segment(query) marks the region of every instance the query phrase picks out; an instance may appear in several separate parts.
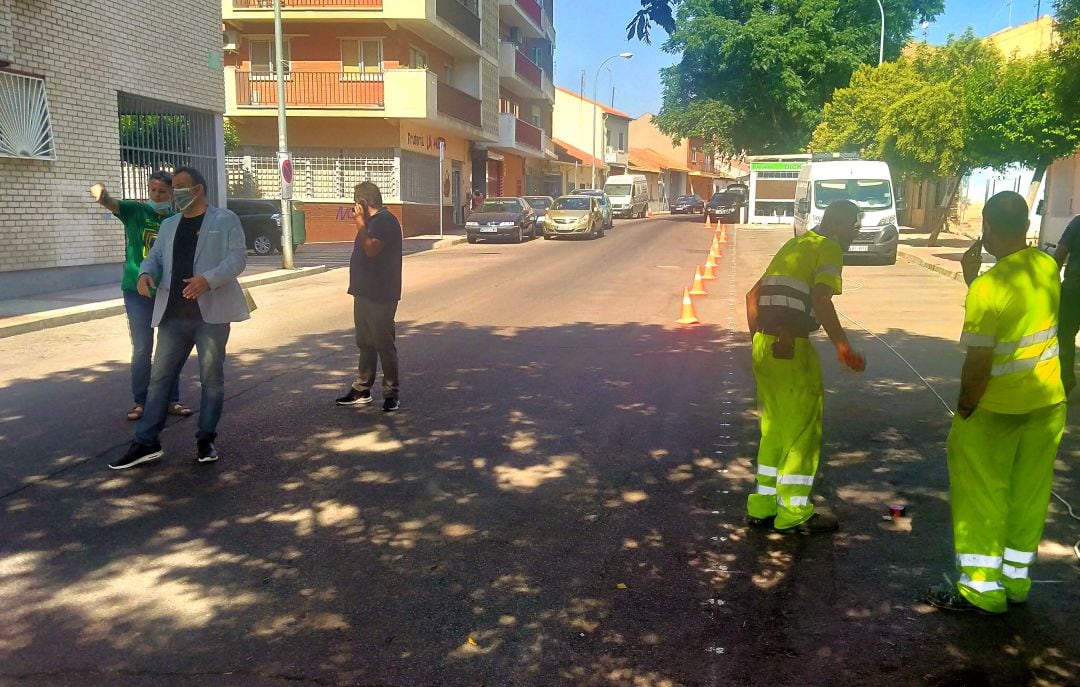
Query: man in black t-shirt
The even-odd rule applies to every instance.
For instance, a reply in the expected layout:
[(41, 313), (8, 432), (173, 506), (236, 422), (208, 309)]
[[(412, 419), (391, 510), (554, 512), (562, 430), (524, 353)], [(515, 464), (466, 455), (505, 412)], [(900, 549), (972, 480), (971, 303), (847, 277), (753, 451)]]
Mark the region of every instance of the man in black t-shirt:
[(356, 341), (359, 350), (358, 377), (347, 394), (335, 400), (338, 406), (366, 405), (372, 403), (371, 388), (375, 384), (379, 362), (383, 370), (383, 411), (390, 412), (400, 409), (398, 357), (395, 341), (396, 335), (395, 316), (402, 289), (402, 228), (396, 217), (384, 206), (380, 190), (370, 181), (355, 186), (354, 195), (357, 233), (351, 258), (349, 294), (354, 297), (354, 318)]
[(1080, 216), (1076, 216), (1068, 225), (1054, 253), (1059, 265), (1065, 265), (1065, 270), (1060, 303), (1058, 331), (1062, 380), (1068, 395), (1076, 385), (1075, 366), (1075, 346), (1077, 334), (1080, 329)]

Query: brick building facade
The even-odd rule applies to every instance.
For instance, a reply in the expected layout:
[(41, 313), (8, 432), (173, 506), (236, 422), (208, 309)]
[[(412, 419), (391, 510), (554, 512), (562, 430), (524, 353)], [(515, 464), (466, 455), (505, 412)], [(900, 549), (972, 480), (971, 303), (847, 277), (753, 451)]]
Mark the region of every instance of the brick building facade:
[[(87, 188), (96, 181), (103, 181), (115, 195), (139, 196), (144, 183), (130, 177), (149, 173), (150, 168), (189, 163), (203, 166), (216, 183), (211, 192), (215, 199), (223, 198), (223, 152), (221, 142), (221, 114), (224, 110), (220, 0), (200, 0), (155, 5), (151, 20), (147, 3), (134, 0), (85, 0), (76, 3), (59, 0), (0, 0), (0, 67), (6, 76), (0, 88), (9, 88), (19, 80), (44, 80), (54, 153), (44, 159), (33, 159), (0, 149), (0, 292), (9, 297), (68, 286), (73, 288), (118, 279), (125, 244), (121, 225), (91, 201)], [(130, 122), (167, 121), (185, 133), (172, 150), (161, 150), (160, 141), (143, 144), (148, 151), (140, 163), (139, 150), (122, 151), (121, 117), (128, 108), (133, 108)], [(129, 149), (141, 145), (128, 137)]]

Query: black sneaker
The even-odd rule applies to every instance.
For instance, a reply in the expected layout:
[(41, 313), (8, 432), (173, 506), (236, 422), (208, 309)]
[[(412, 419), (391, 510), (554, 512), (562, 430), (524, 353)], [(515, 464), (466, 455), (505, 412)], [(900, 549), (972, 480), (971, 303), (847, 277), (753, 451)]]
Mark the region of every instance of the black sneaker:
[(978, 611), (984, 613), (990, 613), (975, 605), (962, 595), (954, 584), (940, 584), (931, 587), (925, 592), (922, 598), (924, 602), (941, 609), (952, 611)]
[(161, 458), (165, 454), (160, 444), (156, 444), (149, 446), (141, 444), (133, 441), (129, 448), (123, 457), (116, 461), (110, 463), (109, 468), (115, 470), (122, 470), (126, 469)]
[(216, 462), (219, 456), (214, 445), (213, 440), (205, 439), (199, 439), (197, 442), (197, 462), (204, 463)]
[(350, 406), (365, 405), (372, 403), (373, 400), (370, 391), (359, 391), (354, 388), (350, 388), (349, 392), (344, 396), (336, 399), (335, 403), (339, 406), (350, 407)]
[(806, 521), (793, 527), (783, 529), (775, 528), (777, 532), (785, 534), (793, 533), (810, 535), (815, 534), (836, 532), (839, 528), (839, 523), (837, 518), (830, 514), (822, 512), (816, 512)]
[(749, 526), (755, 528), (771, 528), (775, 521), (775, 516), (771, 516), (766, 518), (759, 518), (748, 515), (746, 521)]
[(385, 412), (391, 412), (396, 411), (400, 409), (400, 403), (397, 397), (385, 398), (385, 400), (382, 409)]

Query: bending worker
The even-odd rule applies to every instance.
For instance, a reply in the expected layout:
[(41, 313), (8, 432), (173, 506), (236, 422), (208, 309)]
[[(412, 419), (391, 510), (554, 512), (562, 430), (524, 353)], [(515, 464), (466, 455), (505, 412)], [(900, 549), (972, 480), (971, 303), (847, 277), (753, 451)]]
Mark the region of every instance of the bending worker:
[(761, 433), (758, 457), (756, 492), (748, 497), (748, 522), (753, 526), (773, 526), (777, 531), (807, 533), (831, 532), (838, 528), (836, 516), (816, 511), (809, 498), (819, 462), (822, 432), (823, 388), (819, 358), (808, 336), (823, 325), (844, 364), (859, 373), (865, 369), (865, 360), (851, 349), (831, 300), (842, 291), (841, 273), (844, 253), (856, 236), (860, 225), (860, 212), (853, 202), (841, 200), (829, 204), (818, 228), (788, 241), (774, 257), (765, 273), (746, 296), (748, 327), (753, 336), (753, 371), (757, 386)]
[[(1013, 191), (993, 195), (983, 210), (983, 237), (963, 256), (964, 275), (969, 284), (961, 345), (967, 346), (957, 410), (948, 439), (947, 448), (954, 544), (961, 576), (957, 584), (940, 585), (929, 590), (924, 600), (946, 610), (981, 610), (992, 613), (1004, 613), (1008, 603), (1024, 603), (1030, 590), (1029, 566), (1034, 562), (1043, 530), (1052, 488), (1053, 469), (1066, 418), (1065, 394), (1061, 378), (1057, 333), (1060, 288), (1058, 267), (1053, 257), (1026, 244), (1029, 210), (1023, 197)], [(998, 260), (995, 266), (979, 277), (982, 244)]]
[(1070, 221), (1059, 242), (1054, 255), (1059, 266), (1065, 266), (1059, 313), (1059, 329), (1060, 363), (1065, 393), (1068, 397), (1076, 386), (1075, 365), (1075, 351), (1077, 334), (1080, 329), (1080, 214)]

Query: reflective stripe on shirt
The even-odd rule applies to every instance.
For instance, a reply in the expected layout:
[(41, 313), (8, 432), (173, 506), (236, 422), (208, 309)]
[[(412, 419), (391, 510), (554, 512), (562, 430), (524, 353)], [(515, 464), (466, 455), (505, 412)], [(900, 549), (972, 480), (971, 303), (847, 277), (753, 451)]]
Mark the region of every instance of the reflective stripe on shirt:
[(995, 355), (1011, 355), (1019, 350), (1037, 344), (1047, 342), (1057, 336), (1057, 325), (1050, 328), (1025, 336), (1018, 341), (1006, 342), (1001, 342), (996, 345), (994, 351)]
[(804, 313), (808, 313), (808, 307), (804, 302), (796, 298), (780, 295), (767, 295), (760, 297), (759, 305), (764, 306), (775, 306), (786, 307)]
[(1027, 358), (1019, 360), (1012, 360), (1006, 363), (994, 365), (991, 372), (992, 377), (1004, 376), (1005, 375), (1028, 371), (1035, 369), (1040, 363), (1055, 359), (1059, 354), (1059, 347), (1056, 340), (1053, 345), (1045, 349), (1043, 353), (1037, 358)]
[(809, 285), (797, 278), (785, 276), (770, 276), (762, 279), (762, 286), (779, 286), (793, 289), (808, 295), (812, 292)]

